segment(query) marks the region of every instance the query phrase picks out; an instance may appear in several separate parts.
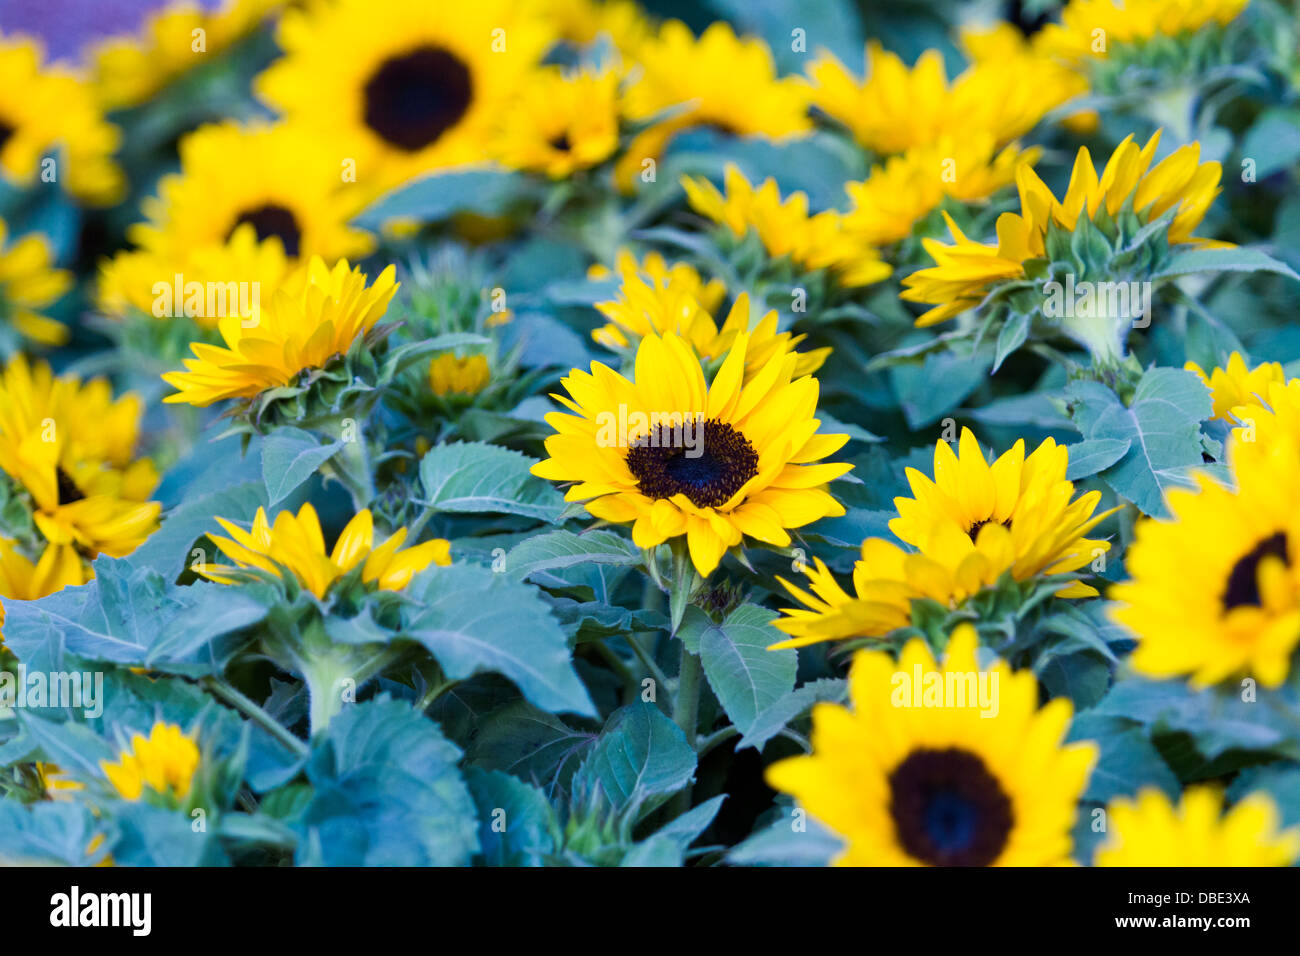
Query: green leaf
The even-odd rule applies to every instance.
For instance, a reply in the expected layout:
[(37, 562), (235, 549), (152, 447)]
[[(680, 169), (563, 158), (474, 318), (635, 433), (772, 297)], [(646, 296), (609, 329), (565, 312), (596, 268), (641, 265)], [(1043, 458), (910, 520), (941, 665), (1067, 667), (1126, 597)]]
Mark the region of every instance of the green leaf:
[(103, 857), (103, 850), (93, 856), (87, 852), (95, 833), (95, 821), (88, 808), (79, 804), (41, 802), (28, 806), (13, 800), (0, 800), (0, 866), (41, 866), (58, 865), (79, 867), (92, 864)]
[(748, 733), (761, 713), (793, 690), (797, 665), (797, 652), (792, 649), (769, 651), (768, 647), (785, 637), (770, 624), (779, 615), (771, 610), (753, 605), (743, 605), (735, 610), (721, 623), (705, 629), (699, 637), (699, 654), (706, 678), (727, 715), (742, 734)]
[(761, 750), (767, 742), (778, 734), (793, 720), (808, 710), (816, 703), (826, 701), (842, 702), (847, 696), (847, 683), (844, 679), (824, 678), (804, 685), (778, 699), (759, 713), (736, 746), (737, 750), (752, 747)]
[(265, 438), (262, 447), (262, 471), (268, 507), (275, 505), (286, 498), (309, 478), (342, 447), (342, 441), (336, 441), (323, 445), (313, 433), (294, 427), (284, 427), (277, 430)]
[(1240, 149), (1241, 157), (1254, 161), (1256, 182), (1294, 165), (1300, 159), (1300, 110), (1292, 108), (1272, 107), (1260, 114), (1243, 138)]
[(461, 752), (443, 737), (437, 726), (406, 703), (383, 696), (347, 707), (330, 721), (327, 731), (316, 739), (307, 772), (314, 793), (298, 824), (302, 837), (297, 862), (333, 866), (445, 866), (466, 864), (478, 848), (477, 821), (473, 799), (457, 767)]
[(679, 727), (652, 703), (637, 703), (620, 709), (611, 716), (574, 778), (573, 789), (590, 793), (597, 787), (618, 812), (635, 804), (647, 810), (657, 803), (653, 798), (665, 798), (683, 788), (692, 780), (696, 767), (696, 753)]
[(236, 523), (250, 523), (258, 508), (267, 506), (265, 484), (261, 481), (249, 481), (193, 498), (178, 506), (163, 519), (160, 529), (144, 542), (129, 558), (131, 565), (137, 568), (154, 568), (167, 580), (174, 580), (194, 558), (208, 563), (216, 558), (211, 546), (205, 547), (203, 555), (191, 555), (191, 545), (210, 532), (223, 533), (214, 518), (219, 516)]
[(534, 786), (503, 772), (467, 767), (465, 777), (478, 810), (478, 830), (481, 859), (488, 866), (540, 866), (542, 856), (556, 850), (553, 834), (554, 814), (544, 794)]
[(364, 211), (355, 221), (358, 226), (375, 231), (393, 219), (413, 219), (422, 223), (443, 221), (463, 211), (488, 216), (500, 215), (529, 196), (534, 191), (527, 179), (515, 173), (489, 168), (475, 168), (434, 173), (409, 182), (383, 197)]
[(449, 679), (460, 680), (482, 672), (498, 672), (514, 682), (527, 699), (543, 709), (595, 716), (595, 708), (573, 668), (567, 638), (537, 590), (507, 576), (476, 565), (453, 565), (424, 571), (408, 588), (409, 602), (402, 607), (402, 635), (423, 644), (435, 658)]
[(423, 458), (420, 465), (420, 479), (425, 495), (424, 504), (438, 511), (462, 513), (505, 513), (525, 516), (556, 524), (564, 508), (563, 497), (546, 481), (532, 475), (529, 470), (536, 462), (517, 452), (498, 446), (479, 443), (454, 443), (433, 448)]
[(997, 338), (995, 358), (990, 373), (996, 373), (1006, 358), (1020, 348), (1027, 341), (1030, 325), (1030, 314), (1016, 312), (1009, 316), (1003, 324)]
[(1074, 718), (1067, 738), (1068, 742), (1091, 740), (1099, 746), (1099, 758), (1090, 776), (1082, 799), (1104, 804), (1115, 797), (1132, 795), (1144, 787), (1157, 787), (1172, 798), (1180, 792), (1178, 780), (1141, 727), (1117, 718), (1084, 712)]
[(685, 854), (689, 846), (710, 826), (726, 798), (726, 794), (720, 794), (679, 816), (661, 828), (649, 837), (633, 846), (620, 862), (621, 867), (655, 866), (660, 867), (677, 867), (683, 865)]
[(500, 770), (544, 788), (549, 795), (567, 789), (569, 781), (596, 737), (593, 733), (573, 729), (558, 718), (521, 700), (507, 704), (489, 713), (484, 719), (470, 746), (470, 760), (485, 769)]
[(1065, 478), (1071, 481), (1077, 481), (1095, 474), (1110, 467), (1123, 458), (1131, 446), (1131, 439), (1100, 439), (1087, 440), (1068, 446), (1069, 462)]
[(592, 564), (619, 566), (634, 566), (642, 561), (641, 553), (630, 540), (612, 531), (599, 529), (577, 534), (562, 529), (535, 535), (513, 548), (506, 556), (504, 572), (522, 580), (536, 573)]
[(1203, 465), (1200, 423), (1212, 414), (1210, 393), (1192, 372), (1173, 368), (1153, 368), (1144, 374), (1135, 391), (1131, 404), (1127, 406), (1110, 390), (1096, 381), (1076, 381), (1066, 388), (1075, 421), (1087, 441), (1129, 441), (1129, 450), (1113, 465), (1100, 473), (1116, 492), (1134, 502), (1143, 513), (1161, 518), (1167, 514), (1164, 495), (1169, 488), (1190, 485), (1189, 471)]
[(1210, 248), (1195, 248), (1174, 252), (1161, 269), (1152, 275), (1153, 280), (1200, 273), (1231, 272), (1271, 272), (1300, 281), (1300, 276), (1287, 265), (1256, 249), (1245, 247), (1235, 247), (1226, 249)]
[(764, 829), (758, 830), (728, 853), (727, 862), (733, 865), (750, 866), (828, 866), (842, 851), (845, 845), (839, 837), (806, 814), (802, 809), (784, 808), (784, 813)]

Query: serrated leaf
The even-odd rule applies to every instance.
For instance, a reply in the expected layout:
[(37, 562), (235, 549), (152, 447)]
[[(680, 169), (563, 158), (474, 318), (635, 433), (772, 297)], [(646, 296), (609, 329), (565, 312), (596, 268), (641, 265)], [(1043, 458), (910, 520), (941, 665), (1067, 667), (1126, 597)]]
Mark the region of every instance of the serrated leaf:
[(286, 498), (309, 478), (342, 447), (342, 440), (322, 445), (315, 435), (299, 428), (285, 427), (277, 430), (265, 438), (262, 447), (262, 471), (268, 507), (275, 505)]
[(1173, 253), (1163, 267), (1151, 276), (1153, 280), (1200, 273), (1231, 272), (1269, 272), (1285, 276), (1300, 281), (1300, 276), (1286, 264), (1271, 257), (1259, 250), (1245, 247), (1224, 248), (1197, 248), (1185, 249)]
[(667, 796), (678, 791), (692, 780), (696, 767), (696, 753), (679, 727), (652, 703), (638, 703), (620, 709), (611, 716), (574, 779), (574, 789), (590, 793), (596, 786), (617, 811), (634, 804), (646, 804), (650, 798)]
[(498, 446), (479, 443), (454, 443), (433, 448), (423, 458), (420, 465), (420, 481), (425, 495), (424, 504), (439, 511), (462, 513), (503, 513), (521, 515), (556, 524), (564, 508), (563, 496), (547, 482), (532, 475), (529, 470), (536, 462), (517, 452)]
[[(729, 852), (726, 859), (729, 864), (747, 866), (827, 866), (844, 850), (844, 843), (838, 836), (815, 820), (804, 816), (797, 821), (787, 810), (787, 816), (777, 819), (766, 828), (757, 831)], [(801, 823), (802, 827), (796, 827), (796, 822)]]
[(487, 866), (540, 866), (542, 856), (556, 850), (552, 834), (553, 812), (544, 794), (534, 786), (501, 771), (491, 771), (476, 767), (467, 767), (465, 777), (477, 807), (480, 856)]
[(591, 564), (622, 566), (634, 566), (642, 560), (641, 553), (630, 540), (612, 531), (598, 529), (581, 534), (560, 530), (534, 535), (515, 547), (506, 555), (504, 572), (523, 580), (535, 573)]
[(707, 679), (727, 715), (742, 734), (748, 733), (761, 713), (793, 689), (797, 666), (797, 652), (792, 649), (769, 651), (768, 647), (782, 639), (783, 635), (770, 625), (779, 614), (768, 609), (752, 605), (744, 605), (734, 610), (722, 623), (706, 628), (699, 637), (699, 656)]
[(1131, 446), (1131, 439), (1096, 439), (1088, 440), (1067, 446), (1069, 457), (1066, 478), (1071, 481), (1077, 481), (1107, 469), (1120, 460), (1128, 451)]
[(781, 697), (759, 713), (737, 745), (736, 750), (752, 747), (761, 750), (767, 742), (779, 733), (793, 720), (808, 710), (816, 703), (826, 701), (843, 701), (847, 693), (847, 683), (844, 679), (825, 678), (808, 683)]

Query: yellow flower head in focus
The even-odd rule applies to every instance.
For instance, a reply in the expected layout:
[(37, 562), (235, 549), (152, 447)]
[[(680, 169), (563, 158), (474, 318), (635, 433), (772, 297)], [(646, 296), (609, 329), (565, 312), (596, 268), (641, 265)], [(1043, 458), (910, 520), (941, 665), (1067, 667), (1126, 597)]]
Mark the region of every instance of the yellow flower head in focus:
[(725, 227), (737, 238), (742, 238), (752, 229), (773, 259), (789, 256), (792, 262), (806, 270), (830, 269), (840, 284), (847, 287), (865, 286), (880, 281), (891, 274), (892, 268), (881, 260), (875, 248), (860, 238), (846, 225), (845, 219), (838, 211), (828, 210), (809, 216), (807, 195), (798, 190), (782, 201), (775, 179), (769, 178), (756, 189), (735, 165), (728, 164), (725, 173), (725, 194), (705, 178), (683, 177), (682, 182), (691, 206), (698, 213)]
[(218, 9), (208, 10), (189, 0), (173, 0), (162, 9), (149, 15), (137, 35), (114, 36), (96, 43), (90, 54), (92, 61), (92, 81), (99, 99), (106, 109), (114, 110), (139, 104), (183, 74), (208, 62), (256, 28), (268, 15), (285, 5), (286, 0), (224, 0)]
[(582, 72), (570, 75), (558, 67), (541, 68), (521, 93), (517, 102), (504, 112), (501, 125), (488, 152), (508, 168), (541, 172), (553, 179), (561, 179), (602, 163), (614, 153), (619, 144), (619, 76), (611, 70), (601, 74)]
[(205, 577), (223, 584), (237, 584), (257, 576), (240, 573), (251, 569), (282, 577), (288, 572), (306, 589), (322, 600), (333, 583), (361, 565), (361, 581), (382, 590), (400, 591), (416, 573), (432, 565), (450, 565), (450, 543), (444, 539), (434, 539), (400, 551), (408, 533), (403, 527), (376, 547), (372, 514), (367, 508), (357, 513), (344, 528), (332, 550), (327, 552), (316, 511), (308, 502), (296, 514), (282, 510), (272, 525), (260, 507), (248, 532), (224, 518), (216, 519), (231, 537), (208, 536), (236, 566), (206, 566), (200, 571)]
[(119, 795), (129, 801), (141, 801), (146, 788), (157, 794), (180, 801), (188, 795), (200, 761), (199, 747), (178, 726), (159, 721), (153, 725), (149, 737), (137, 734), (132, 737), (130, 749), (122, 751), (116, 764), (101, 760), (101, 769)]
[(1161, 132), (1157, 131), (1142, 148), (1129, 136), (1117, 147), (1099, 176), (1086, 147), (1079, 149), (1065, 197), (1059, 202), (1029, 165), (1020, 165), (1015, 171), (1021, 206), (1020, 214), (1004, 213), (997, 221), (997, 245), (987, 246), (969, 239), (949, 220), (956, 244), (951, 246), (931, 239), (923, 243), (937, 265), (918, 271), (904, 279), (903, 299), (934, 305), (916, 321), (918, 326), (932, 325), (951, 318), (979, 304), (991, 286), (1005, 280), (1023, 277), (1025, 260), (1046, 256), (1045, 240), (1049, 222), (1072, 231), (1081, 216), (1095, 217), (1102, 208), (1112, 217), (1129, 208), (1145, 223), (1175, 209), (1167, 234), (1167, 244), (1223, 245), (1192, 236), (1219, 190), (1221, 167), (1218, 162), (1199, 163), (1200, 143), (1186, 144), (1152, 167)]
[[(1114, 510), (1094, 515), (1100, 492), (1088, 492), (1071, 501), (1074, 486), (1065, 478), (1069, 451), (1048, 438), (1026, 458), (1023, 440), (989, 465), (970, 430), (963, 429), (957, 454), (946, 442), (937, 441), (933, 480), (910, 467), (906, 473), (915, 497), (894, 499), (900, 515), (889, 523), (891, 532), (917, 550), (911, 553), (884, 539), (865, 539), (853, 572), (854, 596), (847, 593), (819, 558), (807, 572), (809, 592), (777, 578), (804, 607), (786, 608), (773, 625), (791, 636), (772, 648), (794, 647), (859, 637), (882, 637), (911, 623), (911, 601), (927, 599), (953, 609), (1009, 572), (1015, 581), (1076, 571), (1110, 549), (1109, 543), (1084, 536)], [(1058, 597), (1077, 598), (1097, 595), (1093, 587), (1076, 580), (1056, 592)]]
[(204, 406), (229, 398), (252, 398), (266, 390), (291, 383), (302, 370), (324, 368), (336, 356), (346, 354), (357, 337), (368, 333), (383, 316), (398, 287), (394, 266), (389, 265), (368, 288), (365, 275), (342, 259), (330, 270), (321, 259), (314, 257), (262, 306), (259, 321), (246, 327), (238, 315), (221, 318), (218, 327), (226, 347), (193, 343), (194, 359), (185, 359), (186, 371), (166, 373), (162, 378), (178, 390), (163, 401)]
[(426, 0), (335, 0), (285, 12), (277, 36), (285, 54), (255, 80), (258, 95), (292, 123), (304, 126), (330, 146), (330, 155), (355, 160), (356, 183), (365, 195), (377, 195), (424, 172), (485, 159), (483, 145), (500, 122), (503, 110), (529, 83), (555, 37), (538, 4), (509, 0), (478, 0), (472, 3), (431, 3)]
[(575, 368), (562, 382), (569, 396), (551, 395), (574, 414), (550, 413), (545, 420), (557, 431), (544, 442), (548, 457), (531, 468), (533, 473), (549, 480), (572, 483), (565, 500), (583, 501), (591, 515), (617, 523), (633, 522), (632, 537), (639, 547), (649, 548), (685, 535), (692, 563), (702, 577), (712, 573), (728, 548), (739, 545), (746, 536), (783, 548), (791, 543), (787, 530), (845, 512), (824, 486), (849, 471), (852, 465), (820, 462), (848, 442), (847, 435), (819, 435), (816, 414), (819, 386), (814, 377), (793, 378), (798, 358), (789, 352), (774, 354), (763, 369), (745, 381), (749, 336), (741, 332), (710, 383), (689, 341), (677, 335), (645, 335), (637, 348), (633, 381), (597, 362), (589, 373)]
[(1281, 830), (1278, 809), (1272, 798), (1263, 792), (1248, 795), (1223, 813), (1223, 793), (1211, 786), (1194, 786), (1185, 791), (1177, 806), (1159, 789), (1145, 788), (1135, 799), (1119, 798), (1108, 807), (1108, 839), (1097, 851), (1093, 865), (1107, 867), (1237, 867), (1290, 866), (1300, 855), (1300, 829)]
[(454, 395), (472, 396), (482, 391), (488, 384), (491, 378), (491, 371), (487, 356), (480, 354), (459, 357), (450, 351), (431, 359), (429, 370), (430, 389), (440, 398)]
[[(767, 781), (776, 790), (793, 795), (807, 812), (840, 836), (847, 846), (835, 863), (850, 866), (1044, 866), (1070, 863), (1072, 822), (1098, 750), (1093, 743), (1063, 744), (1073, 714), (1070, 700), (1058, 697), (1039, 709), (1037, 680), (1031, 671), (1013, 672), (1004, 661), (982, 669), (976, 658), (977, 634), (967, 623), (953, 630), (942, 666), (920, 638), (906, 644), (897, 662), (887, 652), (863, 650), (854, 655), (849, 681), (851, 708), (825, 702), (813, 706), (812, 753), (780, 761), (767, 768)], [(917, 675), (939, 674), (944, 687), (969, 687), (973, 693), (958, 700), (926, 701), (907, 684)], [(982, 683), (987, 690), (988, 706), (982, 706), (973, 691)]]
[(54, 156), (58, 180), (71, 195), (92, 205), (113, 205), (125, 195), (126, 181), (123, 172), (111, 158), (121, 142), (120, 129), (105, 120), (91, 88), (63, 65), (45, 65), (43, 49), (37, 41), (24, 37), (7, 37), (0, 33), (0, 177), (23, 189), (36, 181), (44, 159)]
[(65, 294), (73, 285), (72, 273), (52, 267), (53, 252), (46, 238), (39, 234), (28, 234), (9, 243), (6, 222), (0, 217), (0, 337), (5, 326), (11, 327), (20, 335), (41, 345), (61, 345), (68, 339), (68, 329), (59, 322), (41, 314), (42, 310)]
[(1183, 368), (1193, 371), (1212, 392), (1214, 419), (1232, 421), (1231, 413), (1234, 407), (1265, 402), (1272, 384), (1286, 382), (1285, 374), (1280, 363), (1272, 362), (1263, 363), (1252, 369), (1248, 368), (1242, 355), (1234, 350), (1224, 368), (1214, 368), (1208, 376), (1197, 364), (1188, 361)]

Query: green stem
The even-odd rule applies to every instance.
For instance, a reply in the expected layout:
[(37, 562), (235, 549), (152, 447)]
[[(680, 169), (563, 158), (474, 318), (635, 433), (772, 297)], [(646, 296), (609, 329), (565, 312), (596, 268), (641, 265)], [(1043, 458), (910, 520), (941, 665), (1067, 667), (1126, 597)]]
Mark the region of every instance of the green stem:
[(308, 746), (279, 723), (252, 700), (225, 682), (215, 677), (207, 677), (202, 680), (202, 684), (216, 696), (237, 709), (301, 758), (308, 754)]
[(703, 674), (700, 659), (683, 645), (677, 690), (674, 707), (674, 720), (686, 736), (693, 749), (697, 747), (696, 733), (700, 698), (701, 682)]
[(629, 632), (625, 637), (642, 666), (647, 670), (655, 681), (657, 687), (666, 689), (668, 685), (667, 677), (641, 643), (636, 634)]
[(369, 506), (376, 496), (368, 450), (363, 435), (358, 435), (352, 440), (343, 442), (341, 448), (326, 464), (331, 475), (347, 488), (353, 500), (354, 510), (359, 511)]

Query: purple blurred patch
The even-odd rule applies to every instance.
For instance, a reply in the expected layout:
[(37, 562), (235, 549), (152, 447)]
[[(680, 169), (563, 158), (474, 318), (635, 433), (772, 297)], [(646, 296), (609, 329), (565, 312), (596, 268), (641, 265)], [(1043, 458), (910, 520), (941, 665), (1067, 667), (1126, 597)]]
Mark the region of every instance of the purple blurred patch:
[[(76, 61), (84, 44), (88, 41), (110, 35), (135, 32), (146, 19), (147, 13), (167, 5), (170, 0), (0, 0), (0, 34), (27, 34), (43, 39), (49, 58)], [(222, 0), (186, 0), (191, 5), (210, 10), (221, 6)]]

